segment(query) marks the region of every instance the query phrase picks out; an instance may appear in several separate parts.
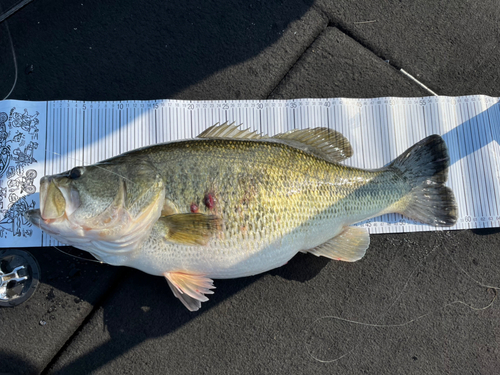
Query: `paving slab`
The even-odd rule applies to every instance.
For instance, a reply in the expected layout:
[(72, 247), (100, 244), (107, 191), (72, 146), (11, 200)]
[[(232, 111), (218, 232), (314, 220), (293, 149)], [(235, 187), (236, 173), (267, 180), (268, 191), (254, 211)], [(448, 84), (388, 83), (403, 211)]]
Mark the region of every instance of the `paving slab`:
[(317, 373), (322, 374), (402, 373), (413, 374), (466, 373), (492, 373), (499, 359), (497, 322), (500, 316), (500, 310), (493, 291), (476, 283), (499, 285), (497, 248), (500, 238), (498, 234), (483, 235), (467, 231), (460, 232), (416, 233), (401, 235), (375, 235), (366, 258), (356, 263), (334, 262), (308, 255), (298, 255), (284, 267), (260, 276), (242, 279), (216, 281), (217, 291), (198, 313), (189, 313), (171, 294), (164, 280), (133, 271), (120, 288), (92, 317), (54, 364), (48, 373), (84, 374), (155, 372), (174, 374), (206, 373), (285, 374)]
[[(33, 100), (73, 99), (78, 100), (107, 100), (175, 98), (214, 99), (263, 98), (281, 79), (308, 46), (327, 24), (326, 18), (311, 6), (311, 1), (293, 0), (283, 6), (280, 2), (252, 1), (211, 1), (177, 0), (165, 2), (153, 1), (112, 1), (104, 2), (92, 0), (36, 0), (8, 19), (20, 70), (17, 84), (10, 98)], [(0, 92), (8, 92), (12, 84), (12, 60), (6, 35), (2, 35), (2, 51), (6, 53), (0, 59), (0, 71), (8, 71), (8, 76), (0, 81)]]
[[(103, 264), (86, 261), (62, 254), (56, 248), (32, 248), (27, 250), (36, 258), (40, 266), (41, 275), (40, 284), (31, 299), (15, 307), (0, 307), (0, 373), (23, 374), (39, 373), (50, 363), (55, 355), (80, 326), (102, 296), (113, 284), (123, 270)], [(75, 255), (85, 255), (65, 247), (60, 247), (61, 251), (71, 251)]]
[(475, 2), (460, 0), (451, 2), (441, 1), (425, 1), (391, 0), (374, 2), (370, 0), (348, 1), (317, 0), (314, 5), (326, 14), (332, 26), (336, 26), (372, 51), (384, 60), (388, 60), (392, 64), (407, 71), (439, 95), (463, 95), (482, 94), (494, 96), (500, 96), (500, 12), (497, 0), (490, 0)]
[[(324, 366), (320, 369), (309, 368), (305, 373), (314, 372), (336, 374), (391, 373), (426, 374), (455, 373), (494, 373), (499, 359), (499, 336), (495, 325), (500, 313), (496, 296), (498, 285), (498, 243), (500, 238), (498, 229), (421, 233), (401, 235), (373, 235), (368, 255), (378, 258), (374, 262), (385, 262), (385, 266), (360, 262), (363, 274), (354, 276), (354, 272), (344, 275), (356, 284), (364, 278), (367, 285), (341, 286), (346, 295), (335, 302), (341, 290), (335, 290), (332, 295), (334, 307), (316, 320), (311, 317), (313, 330), (305, 329), (311, 355)], [(357, 41), (333, 27), (329, 27), (311, 46), (270, 96), (280, 98), (293, 97), (302, 93), (309, 97), (335, 96), (366, 97), (373, 91), (375, 96), (392, 95), (426, 95), (395, 68), (368, 48), (362, 49)], [(460, 93), (462, 81), (456, 80), (448, 84)], [(400, 261), (411, 258), (415, 262), (403, 266)], [(365, 74), (373, 67), (382, 74)], [(339, 275), (333, 272), (328, 276), (337, 282)], [(382, 312), (380, 303), (390, 307)], [(351, 310), (347, 305), (352, 302), (356, 307)], [(386, 251), (395, 251), (391, 256)], [(395, 289), (386, 289), (390, 284)]]
[(269, 98), (278, 99), (312, 97), (341, 97), (358, 98), (392, 96), (401, 96), (405, 97), (418, 96), (428, 96), (429, 92), (424, 89), (399, 71), (335, 27), (328, 27), (310, 46), (271, 94)]

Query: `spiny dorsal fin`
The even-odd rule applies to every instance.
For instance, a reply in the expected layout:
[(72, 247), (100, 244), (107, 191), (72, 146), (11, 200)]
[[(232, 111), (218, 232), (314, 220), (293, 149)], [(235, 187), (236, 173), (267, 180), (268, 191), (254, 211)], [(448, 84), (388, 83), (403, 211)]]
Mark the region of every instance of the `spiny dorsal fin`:
[(267, 136), (263, 136), (255, 131), (253, 132), (249, 129), (240, 130), (234, 122), (230, 124), (226, 122), (227, 123), (220, 124), (218, 123), (210, 127), (197, 136), (197, 138), (220, 138), (243, 139), (258, 139), (267, 138)]
[(332, 162), (340, 162), (352, 156), (353, 152), (352, 148), (348, 140), (340, 133), (334, 130), (328, 128), (320, 127), (321, 128), (305, 129), (297, 129), (284, 133), (278, 134), (272, 137), (274, 139), (278, 139), (282, 142), (294, 147), (301, 149), (314, 155)]

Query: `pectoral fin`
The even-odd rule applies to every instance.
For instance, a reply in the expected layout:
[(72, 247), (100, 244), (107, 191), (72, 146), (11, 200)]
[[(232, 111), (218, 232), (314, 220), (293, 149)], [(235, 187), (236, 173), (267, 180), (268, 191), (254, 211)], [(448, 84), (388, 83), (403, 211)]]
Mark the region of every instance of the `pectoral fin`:
[(204, 294), (213, 294), (212, 288), (214, 290), (213, 280), (202, 275), (198, 275), (179, 272), (165, 272), (164, 275), (174, 295), (191, 311), (197, 311), (201, 306), (201, 302), (205, 302), (209, 300)]
[(306, 251), (317, 256), (323, 256), (331, 259), (349, 262), (353, 262), (362, 258), (365, 254), (370, 242), (369, 234), (365, 228), (353, 227), (346, 227), (340, 234), (326, 242), (313, 249)]
[(186, 245), (206, 245), (210, 238), (220, 229), (221, 223), (220, 218), (214, 215), (210, 215), (194, 213), (188, 213), (186, 214), (178, 214), (162, 217), (158, 221), (156, 225), (160, 226), (164, 239), (168, 241)]
[(179, 210), (173, 201), (167, 198), (165, 198), (163, 207), (162, 208), (161, 215), (159, 216), (163, 217), (171, 215), (178, 214), (179, 212)]

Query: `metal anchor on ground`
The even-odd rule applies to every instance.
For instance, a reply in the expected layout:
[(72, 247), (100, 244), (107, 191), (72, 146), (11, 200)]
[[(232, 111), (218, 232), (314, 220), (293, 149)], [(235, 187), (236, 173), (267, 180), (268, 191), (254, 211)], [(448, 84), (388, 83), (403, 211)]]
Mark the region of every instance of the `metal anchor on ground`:
[(21, 265), (12, 270), (10, 273), (3, 273), (0, 268), (0, 299), (8, 299), (7, 293), (9, 289), (14, 289), (18, 284), (23, 282), (28, 279), (28, 275), (22, 276), (19, 275), (19, 272), (26, 269), (25, 266)]
[(12, 249), (0, 250), (0, 306), (8, 306), (10, 307), (18, 305), (26, 301), (32, 296), (38, 285), (40, 276), (40, 269), (37, 261), (29, 252)]

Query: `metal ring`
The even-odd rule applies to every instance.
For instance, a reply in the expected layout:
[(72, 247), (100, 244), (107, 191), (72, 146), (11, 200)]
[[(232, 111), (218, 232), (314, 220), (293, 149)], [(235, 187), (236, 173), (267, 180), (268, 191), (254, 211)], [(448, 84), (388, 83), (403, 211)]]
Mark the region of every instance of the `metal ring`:
[(34, 293), (39, 283), (40, 275), (40, 268), (38, 263), (31, 253), (24, 251), (13, 249), (4, 249), (0, 251), (0, 306), (11, 307), (18, 305), (28, 300)]

